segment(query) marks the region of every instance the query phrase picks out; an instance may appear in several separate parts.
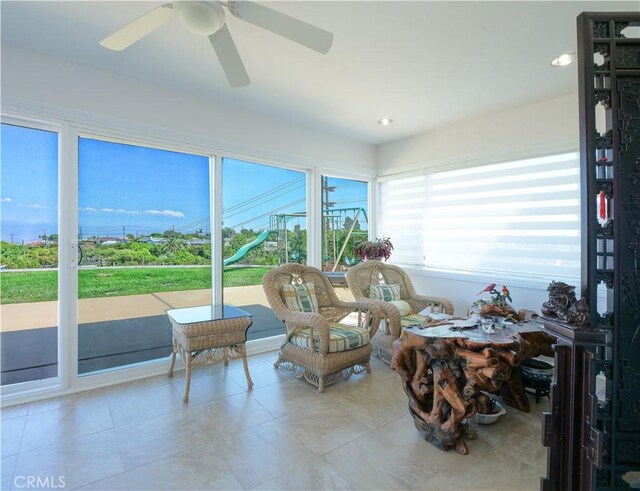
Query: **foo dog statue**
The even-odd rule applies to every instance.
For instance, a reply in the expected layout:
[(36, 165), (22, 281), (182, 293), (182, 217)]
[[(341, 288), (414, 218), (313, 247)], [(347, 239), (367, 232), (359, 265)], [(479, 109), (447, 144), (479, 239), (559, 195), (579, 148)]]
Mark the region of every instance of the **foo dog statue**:
[(572, 325), (581, 326), (588, 324), (589, 320), (588, 306), (584, 298), (577, 300), (575, 293), (575, 287), (562, 282), (553, 281), (546, 290), (549, 292), (549, 300), (543, 303), (541, 310), (544, 316), (553, 317)]

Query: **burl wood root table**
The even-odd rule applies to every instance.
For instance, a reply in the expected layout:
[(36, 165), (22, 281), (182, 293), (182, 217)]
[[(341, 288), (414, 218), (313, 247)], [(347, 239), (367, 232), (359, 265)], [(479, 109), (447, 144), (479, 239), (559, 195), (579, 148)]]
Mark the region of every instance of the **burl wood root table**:
[(392, 362), (392, 367), (400, 374), (404, 389), (409, 399), (409, 410), (418, 429), (426, 440), (443, 450), (455, 449), (461, 454), (466, 455), (469, 451), (462, 434), (462, 421), (477, 413), (486, 414), (491, 412), (489, 397), (481, 391), (500, 394), (506, 403), (527, 412), (531, 409), (522, 384), (519, 365), (522, 360), (541, 355), (553, 356), (551, 348), (554, 338), (541, 330), (536, 322), (529, 323), (513, 325), (489, 335), (478, 329), (452, 332), (449, 325), (420, 329), (416, 327), (406, 328), (400, 338), (394, 342)]

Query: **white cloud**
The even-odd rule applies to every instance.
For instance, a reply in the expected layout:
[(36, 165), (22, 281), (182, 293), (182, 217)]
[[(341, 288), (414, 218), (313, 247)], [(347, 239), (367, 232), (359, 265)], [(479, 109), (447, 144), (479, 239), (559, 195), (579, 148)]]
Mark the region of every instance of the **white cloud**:
[[(185, 214), (183, 212), (174, 210), (157, 210), (153, 209), (147, 210), (128, 210), (120, 208), (119, 209), (107, 208), (101, 208), (100, 211), (106, 213), (112, 213), (132, 215), (142, 215), (163, 216), (177, 218), (185, 218)], [(81, 210), (88, 211), (97, 211), (97, 209), (90, 207), (86, 207)]]
[(12, 198), (8, 197), (2, 197), (1, 199), (0, 197), (0, 202), (12, 202)]
[(178, 218), (184, 218), (185, 216), (183, 212), (171, 210), (147, 210), (143, 212), (145, 214), (166, 216)]
[(26, 205), (30, 208), (41, 209), (45, 209), (49, 207), (47, 205), (39, 204), (28, 204), (30, 205)]

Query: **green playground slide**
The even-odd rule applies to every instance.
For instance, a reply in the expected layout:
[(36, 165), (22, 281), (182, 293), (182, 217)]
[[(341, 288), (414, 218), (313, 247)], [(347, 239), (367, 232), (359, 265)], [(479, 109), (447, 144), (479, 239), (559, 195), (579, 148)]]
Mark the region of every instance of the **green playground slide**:
[(268, 238), (271, 233), (271, 230), (265, 230), (258, 235), (254, 240), (244, 245), (234, 254), (228, 258), (223, 261), (223, 267), (233, 264), (239, 261), (252, 249), (262, 244)]

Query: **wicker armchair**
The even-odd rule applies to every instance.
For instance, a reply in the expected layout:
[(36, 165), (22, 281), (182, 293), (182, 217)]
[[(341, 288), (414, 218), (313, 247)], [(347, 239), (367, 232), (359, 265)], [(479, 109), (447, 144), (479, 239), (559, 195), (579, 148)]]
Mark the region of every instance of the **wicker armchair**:
[[(355, 302), (345, 302), (338, 297), (328, 279), (319, 269), (298, 264), (285, 264), (266, 273), (263, 278), (263, 287), (274, 314), (286, 324), (286, 338), (274, 367), (291, 370), (297, 378), (303, 377), (312, 384), (318, 387), (318, 392), (323, 392), (324, 388), (342, 378), (347, 379), (354, 373), (371, 372), (369, 363), (372, 350), (370, 339), (378, 329), (382, 313), (374, 304), (365, 301)], [(287, 307), (283, 295), (283, 284), (304, 284), (313, 283), (317, 300), (317, 312), (304, 312)], [(349, 334), (349, 328), (357, 332), (358, 339), (354, 343), (352, 338), (338, 338), (345, 333)], [(355, 312), (353, 325), (339, 323), (346, 317)], [(305, 335), (308, 343), (301, 342)]]
[[(392, 353), (392, 342), (399, 337), (403, 327), (422, 323), (425, 318), (417, 313), (428, 307), (432, 307), (432, 311), (453, 314), (453, 306), (450, 300), (440, 297), (417, 295), (409, 276), (400, 267), (372, 260), (368, 260), (348, 269), (346, 277), (349, 288), (356, 300), (362, 300), (372, 301), (381, 308), (384, 322), (380, 323), (380, 329), (374, 336), (371, 341), (375, 355), (390, 365)], [(379, 284), (391, 285), (400, 284), (400, 299), (408, 303), (411, 309), (409, 313), (402, 316), (398, 307), (388, 302), (380, 300), (373, 300), (369, 298), (371, 285), (381, 285)]]

